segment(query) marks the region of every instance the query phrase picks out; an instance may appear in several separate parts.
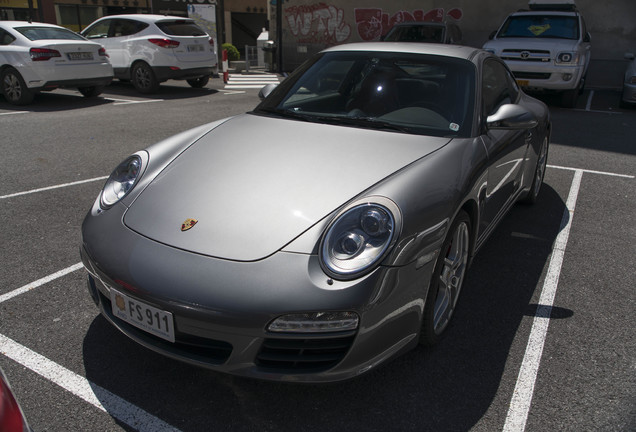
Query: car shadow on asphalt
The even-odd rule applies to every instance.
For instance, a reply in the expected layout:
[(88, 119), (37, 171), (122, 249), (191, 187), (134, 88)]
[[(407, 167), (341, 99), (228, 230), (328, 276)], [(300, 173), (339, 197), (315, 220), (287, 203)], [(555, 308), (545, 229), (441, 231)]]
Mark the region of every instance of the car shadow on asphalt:
[(56, 112), (76, 110), (122, 102), (121, 98), (132, 102), (158, 99), (167, 100), (190, 99), (220, 93), (217, 89), (208, 87), (196, 88), (174, 85), (170, 85), (170, 82), (162, 84), (157, 92), (147, 95), (140, 93), (129, 83), (114, 82), (105, 88), (103, 93), (96, 97), (85, 98), (79, 91), (68, 89), (60, 91), (41, 92), (36, 94), (33, 102), (29, 105), (19, 106), (9, 104), (4, 98), (0, 97), (0, 110), (35, 112)]
[(151, 94), (143, 94), (137, 91), (133, 85), (129, 82), (114, 80), (104, 91), (104, 96), (119, 96), (123, 98), (132, 98), (141, 100), (148, 99), (158, 99), (169, 100), (194, 98), (218, 93), (218, 90), (211, 88), (212, 81), (206, 87), (200, 88), (193, 88), (184, 84), (180, 81), (169, 81), (162, 83), (157, 91)]
[[(454, 319), (442, 341), (433, 348), (419, 347), (370, 372), (349, 381), (320, 385), (296, 384), (262, 381), (217, 373), (166, 358), (138, 345), (119, 332), (100, 316), (94, 319), (84, 339), (83, 354), (86, 375), (105, 408), (125, 430), (134, 430), (117, 420), (118, 406), (110, 399), (100, 397), (105, 389), (183, 431), (220, 430), (245, 431), (313, 431), (346, 430), (384, 431), (468, 430), (481, 420), (502, 427), (525, 345), (528, 323), (520, 330), (521, 324), (530, 322), (537, 309), (533, 299), (538, 297), (554, 241), (561, 228), (565, 204), (557, 191), (545, 184), (537, 203), (533, 206), (515, 205), (479, 252), (470, 268)], [(567, 319), (575, 313), (555, 304), (552, 319)], [(491, 409), (492, 403), (505, 404), (504, 408)]]

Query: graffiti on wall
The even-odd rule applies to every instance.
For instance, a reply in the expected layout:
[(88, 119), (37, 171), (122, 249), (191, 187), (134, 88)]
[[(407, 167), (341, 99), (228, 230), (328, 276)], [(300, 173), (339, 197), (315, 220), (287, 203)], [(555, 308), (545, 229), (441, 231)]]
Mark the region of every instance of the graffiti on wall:
[[(322, 2), (310, 5), (293, 6), (285, 9), (285, 18), (292, 34), (298, 43), (313, 43), (338, 44), (348, 41), (352, 34), (352, 26), (346, 21), (344, 9)], [(436, 8), (426, 12), (422, 10), (405, 11), (401, 10), (390, 15), (381, 8), (354, 8), (355, 28), (360, 39), (364, 41), (373, 41), (378, 40), (384, 35), (397, 23), (409, 21), (426, 21), (441, 22), (447, 17), (460, 20), (463, 14), (462, 9), (454, 8), (447, 11), (442, 8)]]
[(285, 16), (292, 34), (296, 37), (298, 42), (303, 43), (320, 43), (335, 44), (344, 42), (348, 40), (351, 34), (351, 26), (344, 21), (344, 10), (324, 3), (320, 3), (311, 5), (295, 6), (285, 9)]
[(354, 11), (356, 26), (359, 37), (364, 41), (373, 41), (378, 40), (390, 30), (395, 24), (412, 21), (442, 22), (446, 17), (450, 17), (456, 20), (460, 20), (463, 14), (462, 10), (458, 8), (453, 8), (447, 12), (442, 8), (438, 8), (425, 12), (423, 10), (405, 11), (399, 11), (390, 16), (380, 8), (356, 8)]

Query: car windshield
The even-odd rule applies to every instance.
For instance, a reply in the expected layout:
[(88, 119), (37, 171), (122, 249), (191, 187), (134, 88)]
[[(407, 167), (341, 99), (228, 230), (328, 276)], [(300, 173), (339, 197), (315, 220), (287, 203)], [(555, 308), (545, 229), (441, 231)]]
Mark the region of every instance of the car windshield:
[(436, 25), (411, 25), (407, 26), (394, 26), (385, 37), (384, 41), (395, 42), (401, 41), (406, 42), (437, 42), (441, 43), (444, 42), (444, 27)]
[(302, 66), (283, 83), (254, 110), (256, 114), (280, 116), (299, 120), (428, 135), (465, 137), (470, 136), (474, 106), (475, 69), (472, 63), (466, 60), (439, 56), (405, 53), (369, 51), (365, 52), (333, 52), (320, 55), (313, 61)]
[(502, 37), (551, 38), (557, 38), (578, 40), (579, 36), (579, 30), (578, 21), (576, 16), (547, 15), (520, 15), (518, 16), (510, 16), (503, 25), (497, 37)]
[(69, 30), (64, 28), (44, 27), (18, 27), (14, 29), (32, 41), (41, 40), (86, 40), (82, 36)]
[(173, 36), (203, 36), (207, 34), (192, 21), (184, 20), (177, 20), (175, 21), (165, 21), (157, 22), (156, 24), (165, 34)]

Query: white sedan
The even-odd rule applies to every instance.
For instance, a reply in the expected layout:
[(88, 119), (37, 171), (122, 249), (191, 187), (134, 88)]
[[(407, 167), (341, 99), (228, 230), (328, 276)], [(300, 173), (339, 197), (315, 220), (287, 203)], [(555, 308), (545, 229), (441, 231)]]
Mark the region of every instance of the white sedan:
[(29, 104), (37, 92), (53, 90), (62, 87), (77, 88), (85, 97), (94, 97), (100, 94), (105, 86), (112, 82), (113, 70), (106, 51), (100, 44), (89, 41), (80, 35), (60, 26), (42, 23), (33, 23), (18, 21), (0, 21), (0, 91), (8, 102), (17, 105)]

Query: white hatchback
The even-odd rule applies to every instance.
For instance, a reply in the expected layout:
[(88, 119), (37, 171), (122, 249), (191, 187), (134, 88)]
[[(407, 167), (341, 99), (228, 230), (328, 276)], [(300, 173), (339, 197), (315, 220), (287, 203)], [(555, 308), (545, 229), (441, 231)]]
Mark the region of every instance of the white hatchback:
[(108, 50), (114, 69), (115, 77), (121, 80), (130, 80), (138, 91), (145, 93), (156, 92), (160, 83), (169, 79), (186, 80), (192, 87), (199, 88), (206, 85), (217, 64), (214, 40), (191, 19), (181, 17), (145, 14), (129, 14), (108, 16), (98, 19), (80, 33), (90, 40), (97, 40)]
[(68, 87), (77, 88), (85, 97), (93, 97), (101, 94), (103, 88), (111, 82), (113, 77), (113, 70), (105, 50), (100, 44), (88, 41), (83, 37), (63, 27), (50, 24), (15, 21), (0, 21), (0, 91), (8, 102), (18, 105), (30, 104), (37, 92), (53, 90), (60, 87)]

